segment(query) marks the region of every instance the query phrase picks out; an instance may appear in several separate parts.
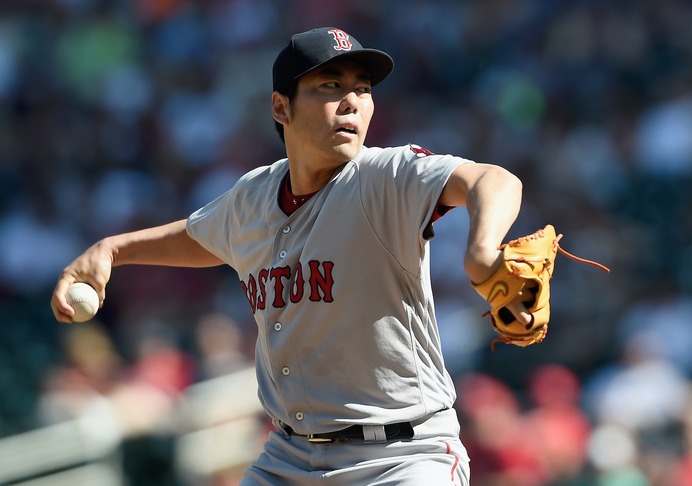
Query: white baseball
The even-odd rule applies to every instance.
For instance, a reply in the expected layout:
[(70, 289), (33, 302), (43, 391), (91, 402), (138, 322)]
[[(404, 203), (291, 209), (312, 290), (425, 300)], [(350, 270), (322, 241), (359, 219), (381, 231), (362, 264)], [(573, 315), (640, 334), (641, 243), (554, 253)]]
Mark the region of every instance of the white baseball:
[(82, 282), (78, 282), (71, 285), (67, 292), (67, 301), (73, 308), (75, 312), (73, 319), (74, 322), (84, 322), (93, 318), (96, 314), (99, 308), (99, 298), (97, 293), (94, 288), (87, 284)]

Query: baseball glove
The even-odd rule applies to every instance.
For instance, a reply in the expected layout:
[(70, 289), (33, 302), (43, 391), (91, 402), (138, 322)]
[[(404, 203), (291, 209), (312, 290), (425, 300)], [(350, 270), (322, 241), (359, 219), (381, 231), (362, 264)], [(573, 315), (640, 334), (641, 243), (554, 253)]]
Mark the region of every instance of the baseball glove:
[[(543, 229), (529, 235), (518, 238), (500, 246), (503, 256), (503, 262), (497, 271), (484, 282), (478, 284), (472, 283), (472, 287), (490, 304), (491, 309), (483, 316), (490, 316), (492, 326), (499, 337), (492, 341), (491, 348), (498, 341), (523, 347), (541, 342), (546, 336), (550, 314), (550, 289), (549, 282), (552, 277), (556, 257), (559, 252), (575, 260), (596, 266), (607, 272), (611, 271), (599, 263), (574, 256), (560, 247), (559, 242), (563, 235), (557, 235), (553, 225), (546, 225)], [(520, 292), (527, 295), (524, 304), (532, 317), (531, 322), (526, 326), (518, 322), (506, 306), (518, 297)]]

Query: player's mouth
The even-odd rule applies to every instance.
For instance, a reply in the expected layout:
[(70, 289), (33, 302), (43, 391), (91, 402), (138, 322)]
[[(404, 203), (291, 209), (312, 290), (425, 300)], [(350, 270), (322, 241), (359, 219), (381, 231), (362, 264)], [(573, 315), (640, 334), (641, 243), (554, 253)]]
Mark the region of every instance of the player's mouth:
[(357, 135), (358, 131), (356, 127), (351, 125), (343, 125), (345, 126), (340, 126), (336, 128), (336, 132), (339, 133), (347, 134), (352, 135)]

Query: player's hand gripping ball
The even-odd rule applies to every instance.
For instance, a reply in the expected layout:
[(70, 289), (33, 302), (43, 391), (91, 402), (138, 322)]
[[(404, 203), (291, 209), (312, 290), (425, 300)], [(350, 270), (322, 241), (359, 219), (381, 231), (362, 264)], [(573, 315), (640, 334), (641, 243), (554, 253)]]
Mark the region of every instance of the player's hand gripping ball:
[(66, 298), (69, 305), (73, 307), (75, 313), (73, 317), (73, 322), (84, 322), (93, 318), (96, 314), (99, 308), (99, 298), (97, 293), (94, 288), (87, 284), (82, 282), (78, 282), (71, 285), (68, 290)]
[[(553, 274), (554, 264), (558, 251), (575, 260), (593, 265), (609, 272), (608, 268), (598, 263), (574, 256), (560, 247), (559, 242), (563, 235), (556, 235), (553, 225), (547, 225), (542, 229), (530, 235), (521, 237), (504, 244), (499, 248), (502, 252), (502, 264), (490, 278), (479, 284), (472, 284), (473, 288), (490, 304), (490, 310), (483, 315), (490, 315), (492, 325), (498, 337), (492, 342), (499, 341), (523, 347), (541, 342), (546, 336), (550, 314), (550, 280)], [(527, 325), (520, 324), (506, 306), (518, 297), (521, 291), (525, 307), (532, 317), (531, 322)]]

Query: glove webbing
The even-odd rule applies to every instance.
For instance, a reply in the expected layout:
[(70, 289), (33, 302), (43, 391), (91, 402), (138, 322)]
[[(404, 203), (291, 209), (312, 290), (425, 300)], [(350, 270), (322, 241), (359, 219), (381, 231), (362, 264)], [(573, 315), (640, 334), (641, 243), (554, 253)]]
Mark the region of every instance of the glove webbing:
[[(559, 233), (553, 242), (553, 247), (559, 252), (573, 260), (594, 266), (606, 272), (610, 272), (610, 269), (604, 265), (595, 261), (579, 257), (563, 249), (559, 244), (559, 242), (564, 235)], [(491, 341), (491, 351), (494, 351), (494, 346), (496, 342), (512, 343), (512, 339), (508, 337), (505, 336), (501, 337), (497, 337)], [(518, 262), (522, 261), (527, 262), (534, 261), (536, 262), (545, 260), (543, 258), (531, 259), (522, 257), (512, 260)], [(542, 230), (539, 231), (531, 235), (525, 236), (526, 239), (532, 239), (538, 237), (543, 236)], [(514, 240), (508, 243), (509, 246), (518, 246), (519, 242), (518, 240)], [(531, 314), (531, 321), (527, 326), (529, 329), (533, 324), (534, 316)], [(545, 338), (545, 334), (539, 339), (535, 342), (540, 342)], [(492, 313), (488, 311), (482, 315), (486, 317)]]

